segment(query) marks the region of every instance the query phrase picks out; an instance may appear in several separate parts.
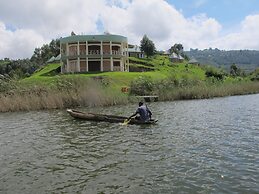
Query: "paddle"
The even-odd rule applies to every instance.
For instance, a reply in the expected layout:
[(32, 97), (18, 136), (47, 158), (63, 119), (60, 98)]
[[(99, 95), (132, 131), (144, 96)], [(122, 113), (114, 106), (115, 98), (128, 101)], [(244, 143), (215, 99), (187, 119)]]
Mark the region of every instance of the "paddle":
[(131, 118), (127, 119), (125, 119), (123, 123), (121, 125), (125, 126), (126, 125), (131, 121)]

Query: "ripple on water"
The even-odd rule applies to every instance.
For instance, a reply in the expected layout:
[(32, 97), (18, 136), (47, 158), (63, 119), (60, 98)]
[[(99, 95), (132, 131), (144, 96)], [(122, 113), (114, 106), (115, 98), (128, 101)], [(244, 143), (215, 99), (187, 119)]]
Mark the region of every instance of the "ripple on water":
[[(75, 193), (79, 192), (88, 193), (206, 193), (259, 193), (258, 183), (259, 177), (259, 130), (259, 95), (252, 95), (248, 96), (242, 96), (201, 100), (153, 103), (148, 105), (159, 120), (158, 125), (146, 126), (136, 126), (132, 125), (124, 126), (117, 124), (89, 122), (74, 120), (64, 111), (50, 111), (11, 113), (0, 114), (0, 193)], [(124, 115), (128, 115), (135, 111), (135, 105), (100, 108), (82, 109), (88, 111)]]

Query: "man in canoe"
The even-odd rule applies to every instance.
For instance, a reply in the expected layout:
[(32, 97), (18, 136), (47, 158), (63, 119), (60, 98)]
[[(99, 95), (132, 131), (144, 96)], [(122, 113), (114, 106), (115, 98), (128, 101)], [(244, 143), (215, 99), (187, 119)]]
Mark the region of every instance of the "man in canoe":
[[(128, 119), (129, 121), (132, 117), (137, 116), (135, 118), (137, 120), (139, 120), (145, 122), (149, 121), (151, 118), (152, 113), (151, 112), (146, 105), (143, 104), (143, 102), (139, 102), (139, 106), (134, 114), (129, 117)], [(139, 116), (138, 116), (135, 115), (139, 114)]]

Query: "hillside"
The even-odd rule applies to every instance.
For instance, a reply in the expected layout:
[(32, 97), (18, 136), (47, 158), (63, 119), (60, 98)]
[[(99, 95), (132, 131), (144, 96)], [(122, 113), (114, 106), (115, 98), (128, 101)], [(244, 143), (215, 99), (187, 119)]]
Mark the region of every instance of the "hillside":
[[(198, 65), (191, 65), (186, 61), (182, 63), (171, 63), (167, 56), (157, 55), (153, 57), (141, 59), (130, 57), (130, 68), (134, 68), (139, 72), (94, 72), (82, 73), (60, 74), (60, 64), (56, 63), (46, 65), (34, 72), (33, 76), (18, 80), (0, 79), (0, 112), (49, 109), (78, 107), (79, 106), (103, 106), (120, 104), (124, 104), (140, 100), (134, 96), (152, 95), (158, 95), (160, 101), (167, 100), (199, 99), (233, 95), (250, 94), (259, 92), (258, 71), (254, 71), (251, 75), (243, 77), (238, 76), (235, 74), (230, 76), (220, 69), (213, 67)], [(123, 92), (126, 86), (129, 89)]]
[(187, 63), (172, 64), (167, 56), (157, 55), (151, 58), (140, 59), (138, 58), (130, 57), (130, 70), (133, 66), (138, 72), (92, 72), (86, 73), (66, 74), (62, 75), (62, 74), (57, 73), (57, 69), (60, 68), (60, 64), (49, 64), (38, 70), (30, 77), (24, 79), (19, 82), (23, 85), (33, 85), (37, 84), (44, 85), (49, 85), (59, 79), (65, 78), (78, 77), (85, 79), (94, 78), (92, 79), (99, 78), (106, 79), (112, 87), (119, 88), (123, 86), (130, 86), (131, 82), (139, 77), (150, 77), (151, 79), (156, 81), (165, 79), (169, 77), (174, 77), (178, 79), (186, 78), (204, 80), (205, 78), (205, 69), (194, 65), (190, 65), (186, 66)]
[(227, 51), (216, 49), (206, 49), (204, 50), (192, 49), (189, 51), (185, 51), (185, 53), (189, 58), (193, 58), (193, 57), (197, 60), (202, 64), (207, 64), (212, 65), (216, 67), (220, 67), (228, 71), (229, 71), (231, 64), (235, 64), (240, 68), (244, 69), (246, 72), (250, 72), (255, 70), (255, 69), (259, 67), (259, 51), (251, 50), (233, 50)]
[(110, 87), (119, 89), (125, 86), (131, 87), (130, 86), (133, 82), (141, 77), (147, 77), (156, 82), (163, 80), (169, 79), (173, 79), (177, 82), (186, 81), (192, 83), (190, 84), (197, 82), (195, 81), (206, 82), (212, 78), (220, 81), (227, 82), (234, 82), (237, 80), (249, 80), (253, 78), (257, 80), (258, 75), (258, 71), (254, 71), (254, 73), (243, 78), (239, 77), (235, 77), (231, 76), (219, 69), (212, 66), (196, 65), (192, 65), (185, 61), (182, 63), (170, 63), (168, 56), (156, 55), (154, 57), (141, 59), (140, 58), (130, 57), (130, 69), (134, 69), (136, 71), (124, 72), (89, 72), (85, 73), (63, 74), (58, 73), (61, 65), (57, 63), (49, 64), (35, 71), (33, 75), (20, 81), (20, 85), (44, 85), (46, 86), (55, 85), (56, 81), (60, 79), (73, 78), (75, 77), (85, 79), (99, 79), (109, 84)]

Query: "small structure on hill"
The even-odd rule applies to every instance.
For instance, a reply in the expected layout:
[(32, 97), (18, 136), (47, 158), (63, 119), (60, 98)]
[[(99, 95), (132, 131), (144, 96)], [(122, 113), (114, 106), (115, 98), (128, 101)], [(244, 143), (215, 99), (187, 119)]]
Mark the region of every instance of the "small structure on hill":
[(135, 45), (129, 45), (128, 50), (129, 57), (143, 58), (145, 57), (144, 52), (142, 52), (139, 46)]
[(48, 63), (59, 63), (61, 59), (61, 54), (60, 54), (56, 57), (52, 56), (47, 62)]
[(59, 54), (55, 59), (55, 61), (60, 62), (61, 58), (61, 54)]
[(194, 58), (193, 58), (187, 63), (189, 64), (193, 64), (198, 65), (200, 63)]
[(175, 53), (172, 53), (169, 57), (170, 61), (173, 63), (177, 63), (185, 61), (184, 60), (184, 58), (182, 56)]
[(46, 62), (49, 63), (53, 63), (53, 62), (55, 59), (55, 57), (53, 56)]

